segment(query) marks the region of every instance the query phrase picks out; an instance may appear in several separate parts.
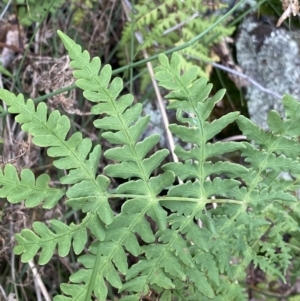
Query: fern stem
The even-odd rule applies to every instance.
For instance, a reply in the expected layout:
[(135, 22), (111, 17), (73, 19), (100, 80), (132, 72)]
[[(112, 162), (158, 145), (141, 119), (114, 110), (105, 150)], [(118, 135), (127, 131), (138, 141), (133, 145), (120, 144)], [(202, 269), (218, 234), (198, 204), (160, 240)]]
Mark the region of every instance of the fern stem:
[[(171, 202), (175, 201), (182, 202), (189, 202), (202, 203), (206, 204), (211, 202), (211, 199), (204, 199), (202, 202), (199, 198), (185, 197), (178, 197), (170, 196), (172, 197), (166, 196), (157, 196), (156, 199), (160, 201), (167, 201)], [(129, 199), (134, 199), (140, 197), (140, 195), (128, 194), (111, 194), (107, 197), (110, 199), (124, 199), (122, 198)], [(242, 202), (238, 200), (230, 199), (214, 199), (213, 202), (216, 203), (221, 203), (219, 204), (228, 203), (233, 204), (242, 205)], [(143, 198), (148, 199), (152, 199), (152, 196), (143, 196)]]
[(90, 280), (87, 287), (87, 291), (85, 296), (84, 301), (90, 301), (91, 299), (92, 293), (94, 288), (95, 282), (97, 278), (97, 273), (99, 272), (99, 268), (100, 262), (102, 256), (101, 251), (101, 245), (99, 242), (98, 248), (98, 252), (96, 253), (96, 257), (94, 265), (92, 269)]
[(287, 243), (285, 244), (291, 248), (295, 249), (296, 251), (300, 253), (300, 247), (296, 246), (295, 245), (290, 243)]

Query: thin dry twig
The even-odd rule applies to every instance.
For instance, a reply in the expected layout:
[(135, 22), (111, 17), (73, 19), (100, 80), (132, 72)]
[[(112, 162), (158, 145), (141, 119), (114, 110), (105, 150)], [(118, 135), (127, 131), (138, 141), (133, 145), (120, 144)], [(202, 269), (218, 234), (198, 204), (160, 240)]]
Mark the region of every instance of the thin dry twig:
[(31, 259), (28, 263), (32, 271), (37, 294), (38, 296), (38, 292), (41, 292), (46, 301), (51, 301), (51, 299), (47, 291), (46, 287), (45, 287), (40, 275), (33, 261)]
[[(147, 66), (151, 79), (155, 92), (157, 98), (157, 102), (161, 113), (163, 122), (166, 132), (169, 146), (174, 162), (179, 162), (178, 159), (177, 155), (174, 153), (175, 145), (173, 137), (169, 129), (169, 122), (168, 117), (166, 113), (165, 106), (156, 80), (154, 76), (153, 66), (152, 66), (151, 62), (147, 62)], [(144, 58), (148, 58), (148, 55), (145, 49), (141, 50), (143, 51)]]
[(244, 79), (252, 84), (262, 91), (271, 95), (277, 98), (281, 99), (282, 97), (282, 96), (275, 92), (262, 86), (262, 85), (250, 77), (242, 73), (227, 67), (217, 63), (212, 62), (208, 63), (215, 67), (220, 69), (238, 76)]
[(3, 288), (1, 284), (0, 287), (1, 296), (0, 294), (1, 299), (2, 297), (6, 300), (5, 301), (7, 300), (7, 296), (4, 289)]
[[(175, 162), (179, 162), (177, 156), (174, 152), (175, 145), (173, 137), (169, 129), (169, 122), (168, 118), (160, 91), (158, 87), (157, 81), (155, 80), (153, 68), (151, 62), (148, 62), (147, 65), (148, 70), (150, 75), (153, 86), (156, 94), (158, 106), (159, 107), (163, 122), (167, 137), (169, 148), (174, 161)], [(140, 44), (143, 44), (143, 38), (139, 32), (135, 33), (136, 38)], [(143, 55), (146, 60), (149, 57), (146, 50), (144, 48), (143, 51)], [(131, 4), (126, 1), (124, 6), (125, 8), (129, 7), (129, 9), (132, 9)], [(128, 12), (127, 14), (127, 18), (130, 20)], [(126, 8), (125, 11), (127, 11)]]

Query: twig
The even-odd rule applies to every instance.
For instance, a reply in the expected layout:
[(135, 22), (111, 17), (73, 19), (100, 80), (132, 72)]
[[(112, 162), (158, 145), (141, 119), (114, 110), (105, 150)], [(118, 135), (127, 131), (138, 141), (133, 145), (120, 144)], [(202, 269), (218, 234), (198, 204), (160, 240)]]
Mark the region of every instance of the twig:
[[(171, 153), (174, 162), (179, 162), (177, 155), (174, 152), (175, 146), (174, 139), (169, 129), (169, 122), (168, 117), (166, 113), (165, 106), (163, 102), (163, 98), (161, 95), (156, 79), (155, 79), (153, 67), (151, 61), (148, 61), (146, 64), (148, 69), (157, 99), (158, 106), (162, 117), (164, 127), (166, 132), (168, 143), (169, 149)], [(135, 32), (135, 36), (139, 44), (143, 44), (144, 40), (140, 32)], [(147, 51), (144, 48), (142, 51), (145, 59), (148, 60), (149, 58)], [(126, 7), (127, 6), (132, 9), (130, 3), (126, 3)], [(179, 183), (183, 183), (182, 182), (178, 176), (178, 179)]]
[(230, 141), (234, 141), (247, 140), (247, 137), (243, 135), (237, 135), (233, 136), (230, 137), (226, 138), (225, 138), (219, 141), (225, 142)]
[[(163, 122), (165, 130), (167, 135), (168, 145), (173, 158), (174, 163), (175, 162), (179, 162), (178, 158), (174, 152), (175, 145), (173, 137), (169, 129), (169, 124), (168, 117), (166, 113), (165, 106), (156, 80), (154, 74), (153, 67), (150, 61), (149, 60), (146, 64), (148, 69), (157, 99), (158, 107), (159, 107)], [(139, 44), (143, 44), (144, 40), (140, 32), (135, 32), (135, 36)], [(143, 55), (146, 60), (149, 58), (147, 51), (144, 49), (143, 50), (142, 49)], [(131, 4), (125, 1), (126, 5), (130, 9), (132, 9)]]
[[(163, 98), (162, 97), (156, 80), (154, 76), (153, 66), (152, 66), (151, 62), (148, 62), (147, 65), (148, 71), (150, 75), (155, 92), (156, 93), (157, 101), (160, 111), (167, 136), (167, 138), (171, 154), (172, 154), (173, 160), (175, 162), (179, 162), (177, 156), (174, 152), (175, 145), (173, 137), (169, 129), (169, 122), (168, 117), (166, 113), (165, 106), (163, 102)], [(147, 52), (143, 48), (143, 54), (146, 59), (148, 56)]]
[(5, 300), (6, 301), (7, 300), (7, 296), (4, 289), (3, 288), (1, 284), (0, 287), (0, 291), (2, 296), (1, 295), (0, 297), (3, 297)]
[(184, 25), (188, 23), (190, 21), (194, 19), (200, 15), (198, 12), (196, 13), (194, 13), (194, 14), (184, 21), (179, 23), (172, 27), (168, 29), (163, 32), (163, 35), (165, 35), (176, 30), (180, 28)]
[(9, 7), (11, 3), (11, 0), (9, 0), (2, 12), (0, 16), (0, 21), (2, 19)]
[(38, 272), (36, 267), (33, 261), (31, 259), (28, 263), (32, 271), (35, 285), (37, 293), (39, 290), (43, 295), (46, 301), (51, 301), (51, 299), (47, 291), (46, 287), (45, 287), (40, 275)]
[(250, 77), (242, 73), (232, 69), (220, 64), (212, 62), (209, 62), (209, 65), (210, 64), (216, 68), (220, 69), (238, 76), (244, 79), (252, 84), (262, 91), (271, 95), (277, 98), (281, 99), (282, 97), (282, 96), (264, 87), (256, 81)]

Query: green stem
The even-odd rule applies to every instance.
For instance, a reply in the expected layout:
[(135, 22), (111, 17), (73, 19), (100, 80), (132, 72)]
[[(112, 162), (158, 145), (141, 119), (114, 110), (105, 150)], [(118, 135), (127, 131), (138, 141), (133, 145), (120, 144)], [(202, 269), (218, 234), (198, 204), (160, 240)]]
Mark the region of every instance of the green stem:
[[(183, 201), (189, 202), (202, 203), (206, 204), (210, 202), (223, 204), (224, 203), (229, 203), (239, 205), (243, 205), (243, 202), (238, 200), (228, 199), (215, 199), (211, 200), (206, 198), (202, 200), (199, 198), (184, 197), (164, 196), (158, 196), (156, 200), (161, 201), (167, 202), (165, 201), (174, 202), (174, 201), (185, 202)], [(113, 199), (118, 198), (116, 199), (125, 198), (129, 198), (134, 199), (139, 197), (139, 195), (131, 194), (115, 194), (111, 193), (108, 197), (108, 198)], [(152, 199), (151, 195), (147, 196), (143, 196), (143, 198), (147, 198)]]
[(101, 259), (101, 252), (100, 247), (101, 249), (101, 245), (99, 242), (98, 251), (96, 255), (96, 258), (94, 266), (92, 270), (91, 279), (90, 277), (90, 282), (88, 283), (87, 292), (86, 292), (84, 301), (90, 301), (91, 299), (92, 294), (94, 286), (95, 286), (95, 282), (97, 278), (97, 274), (98, 272)]

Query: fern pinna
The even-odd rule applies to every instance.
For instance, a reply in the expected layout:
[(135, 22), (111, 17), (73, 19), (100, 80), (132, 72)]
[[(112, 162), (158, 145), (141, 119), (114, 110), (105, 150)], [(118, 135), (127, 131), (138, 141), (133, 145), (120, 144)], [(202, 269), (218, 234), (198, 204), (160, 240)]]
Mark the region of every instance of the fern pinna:
[[(94, 103), (91, 112), (97, 116), (104, 116), (94, 121), (94, 125), (101, 130), (102, 136), (113, 146), (103, 154), (111, 163), (104, 168), (104, 174), (97, 175), (99, 161), (102, 154), (100, 145), (93, 146), (91, 141), (78, 132), (68, 137), (71, 122), (56, 110), (48, 115), (46, 105), (42, 102), (36, 107), (32, 100), (24, 101), (24, 97), (1, 89), (0, 95), (24, 130), (33, 136), (33, 144), (48, 148), (47, 154), (54, 159), (54, 166), (67, 172), (60, 180), (67, 190), (48, 187), (49, 176), (42, 175), (35, 179), (32, 172), (24, 169), (19, 177), (13, 165), (6, 165), (0, 176), (0, 196), (15, 204), (23, 200), (28, 208), (42, 204), (45, 209), (53, 207), (65, 195), (67, 205), (76, 210), (81, 210), (83, 218), (79, 224), (69, 224), (53, 219), (48, 226), (41, 222), (33, 222), (32, 229), (25, 229), (16, 235), (17, 245), (14, 250), (26, 262), (38, 255), (40, 264), (46, 264), (52, 257), (57, 247), (58, 256), (66, 256), (72, 248), (82, 268), (70, 276), (70, 283), (61, 284), (62, 295), (56, 296), (53, 300), (105, 300), (117, 293), (123, 301), (157, 298), (164, 301), (179, 300), (247, 300), (245, 285), (246, 268), (251, 264), (259, 267), (268, 274), (283, 279), (297, 248), (297, 242), (286, 243), (282, 238), (285, 233), (290, 233), (296, 238), (298, 234), (299, 209), (295, 194), (299, 186), (300, 165), (299, 160), (299, 103), (288, 95), (283, 99), (287, 117), (285, 121), (275, 112), (269, 114), (270, 132), (266, 133), (236, 111), (211, 122), (208, 119), (216, 103), (222, 99), (224, 90), (209, 98), (213, 86), (197, 76), (199, 67), (193, 67), (181, 75), (179, 54), (174, 53), (170, 61), (164, 54), (159, 56), (159, 65), (156, 69), (156, 78), (161, 86), (171, 91), (165, 98), (170, 99), (169, 109), (176, 110), (178, 123), (170, 125), (171, 132), (185, 143), (186, 147), (176, 145), (175, 152), (181, 161), (162, 164), (168, 157), (168, 150), (164, 149), (152, 152), (159, 139), (159, 134), (142, 138), (149, 121), (149, 116), (142, 117), (142, 104), (135, 103), (132, 94), (122, 94), (123, 84), (120, 78), (111, 79), (112, 71), (109, 65), (102, 66), (99, 57), (91, 59), (88, 53), (63, 33), (58, 32), (69, 54), (77, 86), (84, 90), (84, 97)], [(212, 138), (235, 120), (241, 130), (252, 142), (212, 142)], [(217, 160), (230, 152), (242, 153), (244, 163), (240, 164)], [(124, 202), (120, 213), (114, 214), (108, 201), (120, 199)], [(110, 178), (122, 178), (125, 182), (117, 187), (111, 187)], [(127, 259), (129, 253), (138, 259), (129, 268)], [(154, 171), (159, 167), (163, 171), (154, 177)], [(156, 226), (150, 226), (150, 218)]]

